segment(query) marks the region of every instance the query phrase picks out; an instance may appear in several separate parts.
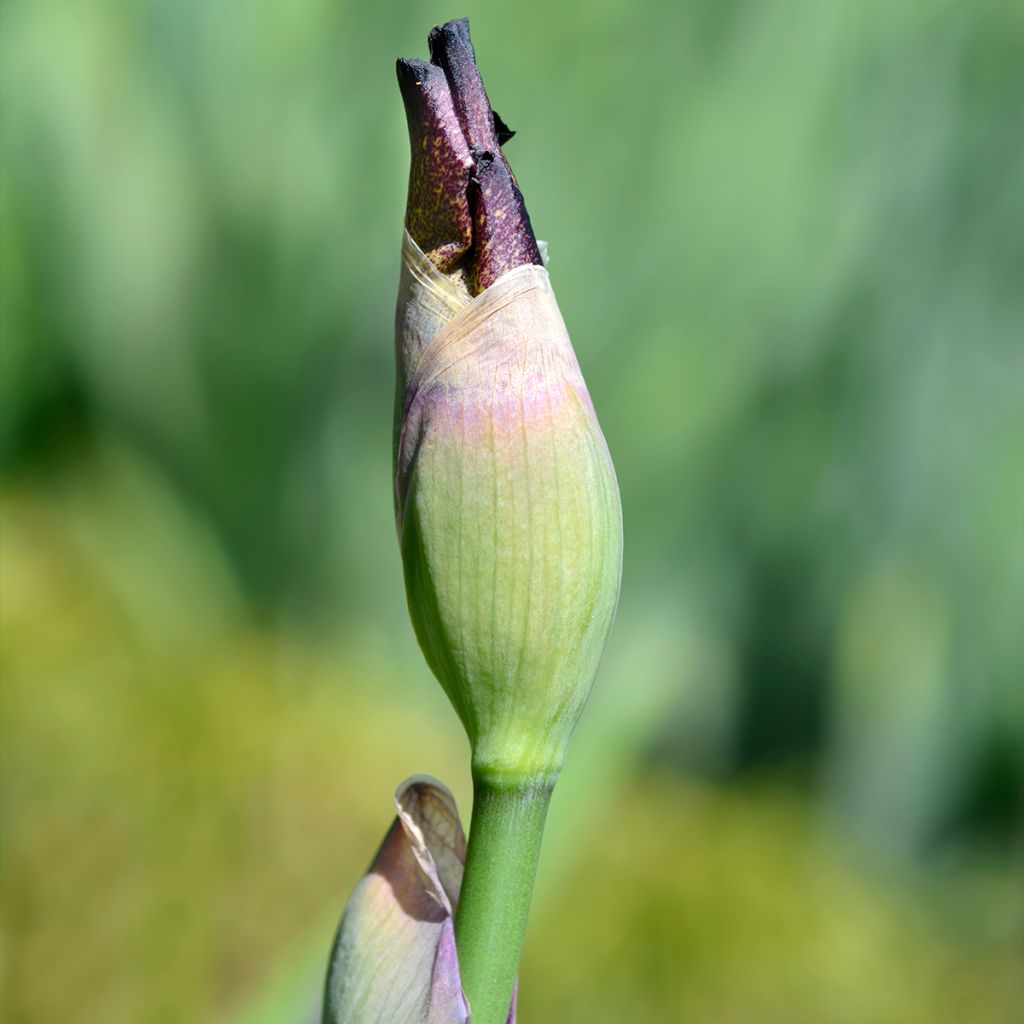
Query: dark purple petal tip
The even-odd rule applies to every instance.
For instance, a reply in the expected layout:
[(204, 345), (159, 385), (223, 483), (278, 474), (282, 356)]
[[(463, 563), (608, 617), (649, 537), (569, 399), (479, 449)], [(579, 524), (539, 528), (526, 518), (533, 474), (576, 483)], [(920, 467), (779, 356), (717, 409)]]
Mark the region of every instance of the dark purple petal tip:
[(453, 270), (469, 251), (472, 243), (472, 231), (467, 192), (473, 161), (456, 116), (445, 73), (438, 67), (421, 61), (400, 59), (397, 63), (397, 75), (406, 110), (412, 155), (405, 225), (422, 250), (445, 272)]
[(417, 244), (443, 272), (462, 274), (472, 294), (479, 294), (505, 272), (525, 264), (542, 263), (523, 198), (500, 147), (514, 135), (492, 109), (476, 61), (466, 18), (433, 29), (429, 37), (431, 63), (402, 59), (397, 64), (399, 83), (406, 109), (412, 155), (406, 225)]
[(522, 195), (505, 161), (498, 155), (488, 152), (475, 151), (474, 171), (469, 183), (469, 199), (473, 225), (474, 255), (470, 290), (479, 294), (505, 273), (521, 265), (541, 262), (537, 244)]
[(468, 19), (460, 19), (432, 29), (429, 38), (431, 62), (443, 69), (451, 89), (454, 106), (467, 142), (472, 150), (476, 148), (493, 152), (499, 149), (491, 106), (476, 61), (470, 36)]

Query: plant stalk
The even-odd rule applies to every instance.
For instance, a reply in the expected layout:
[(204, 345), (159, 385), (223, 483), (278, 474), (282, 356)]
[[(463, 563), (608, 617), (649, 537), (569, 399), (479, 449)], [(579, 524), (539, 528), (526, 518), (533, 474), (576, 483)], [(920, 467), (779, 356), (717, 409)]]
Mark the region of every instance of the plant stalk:
[(473, 1024), (506, 1024), (511, 1003), (538, 862), (545, 819), (553, 785), (548, 779), (538, 785), (525, 782), (494, 781), (474, 772), (474, 800), (464, 877), (455, 922), (456, 942), (463, 985), (470, 1007)]

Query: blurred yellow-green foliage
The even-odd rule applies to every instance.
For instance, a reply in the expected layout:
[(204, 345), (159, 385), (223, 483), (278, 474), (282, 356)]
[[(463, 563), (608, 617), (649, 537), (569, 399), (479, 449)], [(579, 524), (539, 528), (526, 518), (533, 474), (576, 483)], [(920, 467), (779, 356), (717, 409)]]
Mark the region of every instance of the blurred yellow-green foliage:
[(444, 777), (468, 809), (466, 742), (419, 655), (405, 614), (390, 495), (391, 323), (408, 156), (393, 59), (422, 54), (432, 24), (468, 13), (493, 102), (519, 134), (508, 148), (539, 234), (551, 242), (551, 273), (619, 471), (626, 521), (626, 571), (618, 625), (555, 802), (521, 977), (524, 1022), (996, 1024), (1024, 1016), (1022, 847), (1024, 459), (1024, 202), (1024, 8), (1007, 0), (685, 0), (442, 5), (303, 0), (7, 0), (0, 8), (0, 366), (3, 922), (0, 1009), (5, 1022), (300, 1021), (316, 995), (336, 917), (390, 821), (394, 785), (416, 770)]

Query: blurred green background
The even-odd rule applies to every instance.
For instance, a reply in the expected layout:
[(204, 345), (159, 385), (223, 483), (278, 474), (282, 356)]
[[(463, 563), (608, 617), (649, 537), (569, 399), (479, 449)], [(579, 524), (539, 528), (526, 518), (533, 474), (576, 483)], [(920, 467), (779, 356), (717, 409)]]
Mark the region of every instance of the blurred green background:
[(626, 523), (626, 566), (618, 624), (555, 801), (521, 976), (524, 1023), (894, 1024), (1020, 1021), (1024, 1015), (1021, 779), (1024, 744), (1024, 481), (1023, 7), (1008, 0), (567, 1), (453, 7), (301, 0), (5, 0), (0, 12), (2, 607), (2, 1018), (14, 1022), (297, 1022), (316, 995), (336, 918), (391, 819), (393, 787), (416, 770), (445, 778), (468, 810), (467, 744), (417, 650), (405, 610), (390, 494), (392, 320), (407, 166), (406, 128), (392, 68), (397, 55), (424, 56), (431, 25), (468, 12), (493, 103), (520, 135), (508, 146), (619, 472)]

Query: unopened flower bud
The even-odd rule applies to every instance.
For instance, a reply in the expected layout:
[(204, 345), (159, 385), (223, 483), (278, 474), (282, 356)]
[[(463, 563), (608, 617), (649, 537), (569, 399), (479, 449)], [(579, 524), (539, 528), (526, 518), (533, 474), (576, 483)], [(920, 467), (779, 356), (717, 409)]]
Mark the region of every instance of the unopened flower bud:
[[(466, 841), (453, 796), (439, 781), (425, 776), (415, 776), (405, 781), (395, 794), (397, 815), (370, 867), (347, 904), (330, 955), (321, 1024), (469, 1024), (470, 1013), (463, 989), (455, 943), (454, 913), (458, 903), (466, 854)], [(514, 1001), (506, 1024), (516, 1024)]]
[(397, 381), (395, 454), (397, 519), (411, 617), (426, 658), (460, 716), (471, 740), (476, 773), (496, 779), (554, 781), (593, 680), (616, 607), (621, 567), (621, 511), (612, 463), (550, 284), (517, 184), (500, 147), (512, 135), (491, 108), (475, 63), (466, 22), (453, 22), (431, 34), (431, 63), (399, 60), (398, 71), (409, 123), (412, 162), (396, 326)]

